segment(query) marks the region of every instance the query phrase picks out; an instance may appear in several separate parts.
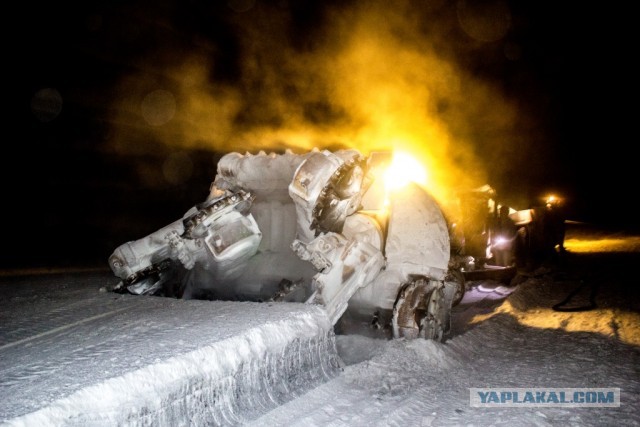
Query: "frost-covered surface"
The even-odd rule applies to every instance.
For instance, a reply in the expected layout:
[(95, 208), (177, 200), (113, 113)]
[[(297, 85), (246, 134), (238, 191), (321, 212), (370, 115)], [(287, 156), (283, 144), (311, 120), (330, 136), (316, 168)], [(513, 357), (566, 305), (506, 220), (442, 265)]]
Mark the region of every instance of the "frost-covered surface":
[(59, 277), (48, 285), (39, 281), (1, 284), (0, 369), (0, 420), (12, 425), (189, 425), (216, 424), (233, 425), (258, 416), (336, 375), (340, 367), (331, 326), (323, 310), (314, 306), (292, 303), (257, 303), (181, 300), (157, 297), (142, 297), (101, 292), (96, 284), (106, 278), (99, 276), (68, 280)]
[[(640, 259), (640, 239), (619, 237), (590, 240), (569, 234), (567, 242), (569, 254), (556, 270), (539, 269), (508, 287), (494, 282), (475, 282), (453, 313), (453, 336), (444, 343), (384, 339), (380, 331), (361, 328), (325, 341), (326, 324), (321, 311), (299, 304), (217, 303), (101, 294), (64, 280), (48, 278), (49, 283), (13, 283), (11, 293), (2, 286), (0, 304), (0, 387), (2, 420), (45, 407), (33, 425), (50, 424), (103, 424), (104, 418), (92, 419), (91, 414), (105, 410), (111, 425), (195, 425), (238, 424), (255, 426), (640, 426), (640, 288), (633, 272)], [(620, 388), (621, 407), (585, 408), (555, 407), (477, 408), (470, 405), (470, 388), (562, 388), (579, 387)], [(253, 400), (240, 396), (236, 414), (245, 418), (205, 420), (188, 405), (209, 393), (207, 379), (227, 361), (236, 361), (247, 355), (244, 368), (256, 363), (255, 375), (242, 374)], [(306, 366), (315, 368), (314, 381), (300, 372), (277, 386), (263, 388), (271, 366), (282, 372), (283, 365), (307, 354), (316, 355)], [(278, 341), (300, 343), (309, 336), (308, 346), (296, 347), (271, 358), (253, 347), (272, 350)], [(552, 307), (573, 294), (566, 307), (588, 306), (593, 299), (597, 307), (583, 312), (555, 312)], [(322, 374), (322, 367), (335, 368), (338, 362), (332, 355), (332, 341), (345, 366), (339, 375)], [(237, 388), (222, 386), (216, 390), (218, 401), (235, 400)], [(270, 403), (269, 390), (275, 390), (283, 398), (281, 406), (260, 407), (260, 402)], [(45, 297), (45, 288), (58, 287), (67, 282), (65, 292)], [(85, 310), (84, 323), (73, 324), (78, 309)], [(115, 391), (136, 394), (136, 399), (122, 399)], [(78, 303), (85, 298), (96, 298), (91, 307)], [(92, 283), (99, 284), (107, 278), (96, 276)], [(308, 387), (296, 390), (295, 381)]]

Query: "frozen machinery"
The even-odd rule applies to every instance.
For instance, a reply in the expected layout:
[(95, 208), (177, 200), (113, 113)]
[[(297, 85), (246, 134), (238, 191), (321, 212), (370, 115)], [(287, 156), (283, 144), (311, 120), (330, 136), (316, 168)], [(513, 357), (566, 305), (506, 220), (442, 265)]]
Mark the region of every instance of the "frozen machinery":
[(108, 260), (111, 269), (120, 280), (114, 290), (136, 294), (220, 300), (283, 301), (322, 305), (334, 326), (346, 319), (366, 322), (388, 331), (392, 337), (443, 339), (449, 330), (451, 305), (458, 285), (449, 278), (450, 236), (447, 222), (439, 205), (426, 189), (413, 182), (392, 191), (385, 184), (384, 174), (394, 158), (392, 152), (375, 152), (365, 156), (355, 149), (333, 150), (315, 150), (297, 155), (289, 150), (281, 154), (261, 152), (257, 154), (228, 153), (221, 158), (207, 198), (187, 211), (182, 218), (142, 238), (118, 246)]

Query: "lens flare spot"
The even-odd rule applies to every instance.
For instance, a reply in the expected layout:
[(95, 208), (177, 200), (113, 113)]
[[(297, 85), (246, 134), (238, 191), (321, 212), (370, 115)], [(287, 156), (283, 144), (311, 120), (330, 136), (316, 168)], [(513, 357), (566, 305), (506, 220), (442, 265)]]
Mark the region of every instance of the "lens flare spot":
[(227, 3), (228, 7), (237, 12), (242, 13), (240, 12), (245, 12), (251, 9), (255, 6), (255, 0), (229, 0)]
[(165, 90), (156, 90), (146, 95), (141, 104), (141, 111), (144, 118), (147, 123), (154, 126), (159, 126), (164, 124), (171, 120), (174, 116), (176, 111), (176, 103), (174, 95), (170, 92)]
[(34, 94), (31, 101), (31, 110), (38, 120), (45, 122), (49, 122), (55, 119), (62, 111), (63, 100), (61, 95), (55, 88), (44, 88)]
[(486, 42), (493, 42), (502, 39), (507, 33), (511, 25), (511, 14), (507, 2), (500, 0), (468, 1), (463, 0), (459, 0), (457, 4), (457, 10), (458, 20), (461, 27), (469, 36), (479, 41)]

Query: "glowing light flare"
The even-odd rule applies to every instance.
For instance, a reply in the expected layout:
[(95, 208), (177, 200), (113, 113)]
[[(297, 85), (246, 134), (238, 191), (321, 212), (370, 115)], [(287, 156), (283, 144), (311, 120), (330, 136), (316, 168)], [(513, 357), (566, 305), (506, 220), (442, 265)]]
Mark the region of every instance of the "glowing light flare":
[(397, 190), (405, 186), (411, 182), (414, 182), (422, 186), (427, 185), (427, 174), (426, 169), (416, 158), (405, 152), (394, 152), (393, 159), (389, 167), (384, 174), (385, 188), (389, 191)]
[(499, 236), (495, 238), (494, 243), (495, 246), (498, 246), (506, 244), (509, 240), (502, 236)]
[(554, 194), (550, 194), (544, 197), (545, 205), (548, 207), (559, 206), (563, 202), (562, 198)]

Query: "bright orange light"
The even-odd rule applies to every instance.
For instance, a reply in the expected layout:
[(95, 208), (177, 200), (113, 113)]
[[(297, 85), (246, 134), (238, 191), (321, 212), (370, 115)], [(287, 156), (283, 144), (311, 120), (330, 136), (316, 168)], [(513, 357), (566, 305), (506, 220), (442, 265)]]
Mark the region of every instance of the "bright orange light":
[(555, 195), (551, 194), (545, 197), (545, 204), (550, 207), (551, 206), (555, 205), (559, 205), (562, 201), (562, 199)]
[(388, 191), (398, 189), (412, 182), (416, 183), (423, 186), (426, 185), (427, 179), (427, 175), (425, 167), (415, 158), (409, 154), (404, 152), (394, 152), (393, 159), (389, 167), (384, 174), (385, 185)]

